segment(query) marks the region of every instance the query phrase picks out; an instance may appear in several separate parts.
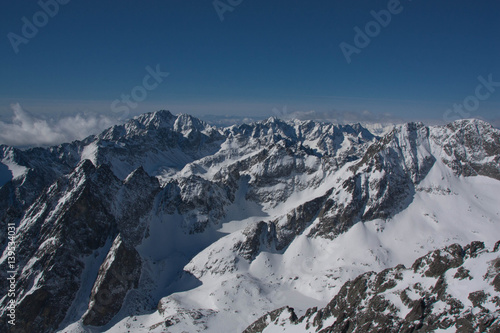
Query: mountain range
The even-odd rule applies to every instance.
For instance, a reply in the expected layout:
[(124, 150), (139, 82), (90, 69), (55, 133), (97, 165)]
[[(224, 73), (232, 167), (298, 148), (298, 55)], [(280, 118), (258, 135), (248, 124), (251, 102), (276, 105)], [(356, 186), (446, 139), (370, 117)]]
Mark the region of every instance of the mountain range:
[[(260, 122), (217, 128), (189, 115), (158, 111), (142, 115), (82, 140), (55, 146), (24, 149), (0, 145), (0, 246), (0, 332), (409, 332), (428, 331), (497, 332), (500, 328), (500, 202), (500, 131), (484, 121), (473, 119), (458, 120), (443, 126), (427, 126), (420, 122), (395, 125), (386, 135), (378, 136), (359, 124), (346, 125), (272, 118)], [(15, 325), (9, 324), (9, 304), (15, 300)], [(14, 293), (9, 292), (11, 271), (15, 271)], [(15, 226), (15, 238), (10, 237), (9, 226)], [(10, 267), (13, 253), (16, 269)]]

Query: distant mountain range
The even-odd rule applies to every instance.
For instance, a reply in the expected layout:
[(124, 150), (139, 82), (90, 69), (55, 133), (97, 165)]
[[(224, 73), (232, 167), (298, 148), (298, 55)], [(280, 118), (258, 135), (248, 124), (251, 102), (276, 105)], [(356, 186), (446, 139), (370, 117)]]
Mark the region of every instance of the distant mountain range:
[[(500, 204), (500, 130), (481, 120), (459, 120), (444, 126), (427, 126), (418, 122), (369, 130), (359, 124), (348, 125), (270, 118), (262, 122), (217, 128), (189, 115), (159, 111), (145, 114), (86, 139), (47, 148), (22, 149), (0, 145), (0, 242), (3, 254), (0, 260), (0, 332), (380, 332), (455, 331), (497, 332), (500, 328)], [(15, 225), (15, 279), (7, 280), (12, 274), (9, 231)], [(15, 326), (9, 325), (9, 303), (15, 299)], [(7, 293), (13, 281), (15, 292)]]

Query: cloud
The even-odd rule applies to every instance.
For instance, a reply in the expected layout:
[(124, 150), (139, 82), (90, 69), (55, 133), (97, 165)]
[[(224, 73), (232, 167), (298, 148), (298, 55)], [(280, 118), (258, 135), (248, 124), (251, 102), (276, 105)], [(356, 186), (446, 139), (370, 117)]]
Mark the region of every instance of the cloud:
[(68, 116), (57, 119), (46, 119), (34, 116), (22, 109), (19, 103), (10, 105), (14, 115), (11, 123), (4, 122), (0, 121), (0, 143), (12, 146), (43, 146), (54, 145), (75, 140), (82, 139), (92, 134), (96, 134), (113, 125), (118, 123), (118, 120), (103, 115), (89, 114), (84, 113), (73, 116)]

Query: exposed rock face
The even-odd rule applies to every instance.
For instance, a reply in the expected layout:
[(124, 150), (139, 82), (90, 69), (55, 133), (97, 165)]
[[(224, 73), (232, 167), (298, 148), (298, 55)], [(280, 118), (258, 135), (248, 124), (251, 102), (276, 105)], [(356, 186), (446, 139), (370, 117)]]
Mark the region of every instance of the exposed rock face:
[(267, 327), (269, 322), (273, 322), (281, 320), (282, 321), (288, 321), (292, 323), (296, 322), (298, 318), (297, 317), (294, 311), (294, 309), (287, 306), (270, 312), (266, 315), (260, 318), (241, 333), (254, 333), (261, 332)]
[(236, 188), (228, 188), (224, 183), (216, 182), (215, 183), (198, 176), (191, 175), (185, 178), (172, 180), (165, 184), (162, 197), (162, 205), (167, 212), (171, 214), (179, 214), (183, 216), (184, 222), (183, 226), (188, 233), (202, 233), (208, 226), (218, 226), (220, 221), (224, 216), (224, 207), (231, 203), (231, 197), (234, 201), (234, 192)]
[[(114, 238), (119, 231), (127, 232), (126, 239), (132, 248), (128, 252), (123, 249), (124, 245), (118, 248), (117, 257), (111, 267), (116, 271), (123, 268), (132, 277), (135, 273), (137, 280), (140, 275), (140, 261), (133, 246), (141, 240), (144, 229), (136, 223), (150, 208), (155, 191), (159, 188), (157, 180), (137, 171), (123, 183), (115, 177), (109, 167), (105, 165), (96, 168), (90, 161), (86, 160), (78, 165), (73, 173), (61, 178), (46, 190), (29, 209), (20, 223), (18, 230), (18, 246), (16, 257), (20, 269), (16, 284), (17, 298), (16, 314), (19, 319), (15, 328), (21, 332), (30, 331), (53, 331), (65, 317), (82, 283), (80, 279), (85, 268), (84, 259), (105, 246), (106, 242)], [(140, 188), (130, 187), (138, 178), (142, 179)], [(2, 278), (8, 270), (6, 260), (2, 264)], [(133, 274), (125, 269), (129, 264), (133, 264)], [(7, 288), (5, 279), (1, 279), (0, 286)], [(120, 214), (116, 213), (117, 204), (126, 205), (119, 208)], [(101, 270), (98, 277), (111, 273)], [(121, 302), (112, 304), (120, 308)]]
[[(434, 157), (430, 152), (429, 129), (422, 124), (409, 123), (394, 130), (379, 141), (370, 146), (360, 161), (351, 167), (353, 174), (342, 182), (341, 188), (336, 190), (329, 200), (330, 207), (319, 216), (320, 222), (310, 231), (310, 235), (332, 238), (349, 229), (355, 222), (372, 220), (378, 218), (388, 218), (406, 207), (415, 192), (415, 187), (425, 177), (435, 161)], [(342, 200), (347, 194), (348, 200)]]
[(325, 195), (300, 205), (292, 210), (286, 215), (279, 219), (273, 221), (272, 223), (276, 225), (276, 234), (277, 239), (276, 250), (280, 251), (286, 248), (293, 240), (298, 235), (302, 234), (318, 215), (321, 216), (327, 210), (331, 208), (327, 200), (331, 194), (331, 189)]
[(499, 149), (500, 137), (498, 131), (489, 124), (478, 120), (459, 120), (447, 125), (443, 131), (433, 133), (433, 137), (442, 145), (447, 154), (441, 158), (458, 174), (465, 176), (483, 175), (500, 180), (500, 147)]
[[(410, 270), (401, 265), (378, 273), (368, 272), (344, 284), (338, 293), (324, 309), (313, 308), (308, 310), (305, 315), (298, 319), (293, 310), (287, 307), (275, 310), (257, 320), (243, 332), (248, 333), (275, 332), (298, 330), (305, 332), (427, 332), (439, 329), (452, 329), (458, 332), (497, 332), (500, 328), (500, 294), (496, 287), (492, 287), (500, 269), (498, 252), (486, 250), (481, 242), (475, 242), (463, 248), (456, 243), (417, 259)], [(470, 279), (457, 276), (457, 272), (466, 270), (470, 272), (467, 268), (474, 267), (476, 270)], [(475, 249), (483, 250), (478, 253)]]
[(121, 237), (126, 246), (132, 248), (140, 244), (144, 236), (144, 233), (148, 225), (147, 220), (144, 216), (151, 211), (156, 196), (160, 191), (160, 186), (156, 178), (150, 176), (140, 167), (134, 171), (124, 180), (123, 185), (117, 193), (112, 205), (114, 213), (116, 217), (118, 230), (120, 231)]
[(316, 216), (321, 213), (321, 209), (325, 207), (325, 202), (331, 192), (329, 191), (326, 195), (307, 202), (295, 208), (287, 214), (275, 220), (268, 222), (260, 222), (251, 226), (244, 231), (245, 240), (235, 243), (233, 248), (235, 252), (239, 254), (244, 258), (251, 261), (262, 251), (265, 250), (272, 252), (278, 252), (282, 251), (294, 240), (296, 236), (302, 234), (306, 228), (310, 225)]
[(269, 224), (262, 221), (258, 223), (245, 230), (243, 234), (245, 235), (244, 241), (238, 242), (234, 245), (233, 250), (247, 260), (252, 261), (258, 254), (258, 253), (264, 249), (273, 251), (276, 247), (276, 232), (275, 225), (271, 223)]
[[(63, 319), (79, 287), (79, 278), (84, 268), (82, 256), (92, 255), (93, 251), (103, 246), (108, 238), (116, 229), (116, 222), (109, 208), (109, 199), (102, 196), (102, 192), (107, 190), (111, 193), (116, 188), (118, 181), (107, 167), (96, 168), (88, 161), (83, 161), (70, 176), (61, 178), (49, 188), (27, 212), (19, 227), (17, 257), (19, 268), (16, 287), (17, 300), (16, 313), (19, 319), (14, 329), (20, 332), (33, 331), (49, 331), (54, 329)], [(5, 260), (2, 264), (2, 279), (0, 283), (2, 290), (7, 290), (5, 274), (9, 269)]]
[[(73, 171), (73, 169), (81, 161), (68, 151), (77, 151), (74, 144), (64, 144), (60, 146), (47, 149), (35, 148), (25, 151), (11, 147), (0, 145), (0, 165), (6, 169), (1, 173), (5, 173), (0, 184), (0, 227), (4, 230), (7, 223), (13, 223), (18, 224), (25, 210), (29, 208), (42, 193), (45, 187), (50, 185), (60, 177)], [(4, 249), (5, 245), (4, 234), (0, 233), (0, 244)], [(17, 172), (11, 173), (5, 165), (14, 165)]]
[(413, 264), (412, 268), (415, 273), (420, 273), (428, 277), (438, 277), (440, 276), (449, 269), (461, 266), (463, 263), (463, 259), (465, 255), (465, 251), (457, 244), (454, 244), (442, 250), (437, 250), (424, 257), (420, 258)]
[(140, 277), (142, 265), (140, 256), (134, 248), (128, 248), (122, 240), (119, 234), (114, 241), (112, 246), (104, 262), (99, 270), (98, 276), (90, 298), (89, 308), (83, 318), (83, 325), (101, 326), (106, 324), (117, 314), (121, 307), (128, 291), (133, 288), (137, 288)]

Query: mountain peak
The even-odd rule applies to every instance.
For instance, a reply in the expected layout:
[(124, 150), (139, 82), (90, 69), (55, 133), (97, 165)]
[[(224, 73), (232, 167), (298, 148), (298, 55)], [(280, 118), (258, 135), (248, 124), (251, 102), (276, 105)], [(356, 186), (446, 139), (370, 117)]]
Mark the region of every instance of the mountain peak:
[(491, 125), (491, 124), (483, 120), (475, 118), (470, 118), (472, 119), (460, 119), (446, 125), (446, 127), (450, 128), (450, 129), (455, 131), (461, 129), (459, 130), (464, 130), (470, 127), (471, 128), (475, 131), (481, 131), (481, 132), (485, 131), (487, 132), (495, 128)]
[(166, 110), (161, 110), (157, 111), (143, 114), (134, 119), (135, 120), (147, 127), (153, 127), (157, 128), (164, 127), (171, 127), (176, 118), (170, 111)]
[(177, 132), (185, 133), (190, 131), (193, 130), (200, 131), (200, 132), (206, 129), (209, 125), (199, 119), (188, 114), (179, 114), (173, 125), (173, 130)]

